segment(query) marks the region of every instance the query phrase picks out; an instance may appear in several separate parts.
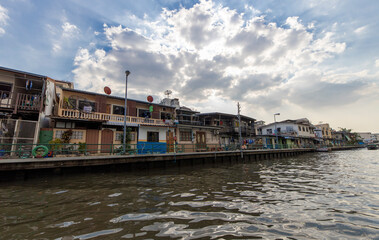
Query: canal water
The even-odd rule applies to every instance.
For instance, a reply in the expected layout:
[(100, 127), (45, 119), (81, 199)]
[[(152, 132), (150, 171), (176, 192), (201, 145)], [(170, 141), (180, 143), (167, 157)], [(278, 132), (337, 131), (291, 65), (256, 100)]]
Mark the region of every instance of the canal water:
[(191, 167), (135, 172), (81, 174), (57, 177), (42, 177), (21, 182), (1, 183), (0, 188), (0, 239), (182, 239), (276, 239), (379, 239), (379, 151), (370, 151), (362, 149), (327, 153), (312, 153), (290, 158), (268, 160), (249, 163), (227, 164), (209, 166), (199, 165)]

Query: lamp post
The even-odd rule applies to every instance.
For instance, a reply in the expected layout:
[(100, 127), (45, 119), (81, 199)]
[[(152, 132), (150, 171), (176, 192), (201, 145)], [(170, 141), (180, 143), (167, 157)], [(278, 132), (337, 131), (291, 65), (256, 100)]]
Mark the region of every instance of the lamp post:
[(238, 122), (239, 120), (238, 124), (239, 128), (238, 126), (239, 132), (239, 141), (241, 156), (241, 158), (243, 158), (242, 143), (243, 143), (242, 139), (241, 128), (241, 117), (240, 112), (241, 108), (239, 103), (239, 101), (237, 105), (238, 109)]
[(126, 77), (125, 92), (125, 97), (124, 114), (124, 124), (123, 128), (124, 126), (123, 133), (123, 153), (126, 154), (126, 124), (127, 108), (127, 89), (128, 77), (130, 73), (130, 71), (128, 70), (126, 71), (125, 72)]
[(278, 145), (278, 141), (277, 128), (276, 119), (276, 115), (280, 115), (280, 113), (275, 113), (274, 116), (275, 130), (274, 131), (276, 138), (276, 147)]

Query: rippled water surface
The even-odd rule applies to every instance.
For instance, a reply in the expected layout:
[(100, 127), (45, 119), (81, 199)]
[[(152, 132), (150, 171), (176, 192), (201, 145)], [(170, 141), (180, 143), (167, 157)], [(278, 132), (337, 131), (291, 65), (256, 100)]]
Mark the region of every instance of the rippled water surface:
[(180, 168), (134, 173), (97, 173), (56, 177), (49, 177), (0, 185), (0, 239), (166, 239), (170, 238), (183, 239), (247, 239), (261, 238), (314, 239), (379, 239), (379, 151), (362, 150), (307, 154), (298, 157), (270, 160), (241, 164), (204, 166), (200, 165), (189, 168)]

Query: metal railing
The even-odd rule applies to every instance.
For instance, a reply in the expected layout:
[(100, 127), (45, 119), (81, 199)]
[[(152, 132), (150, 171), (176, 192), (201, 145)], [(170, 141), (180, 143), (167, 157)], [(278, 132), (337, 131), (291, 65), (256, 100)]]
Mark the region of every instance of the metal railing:
[[(26, 110), (39, 111), (43, 102), (42, 100), (42, 96), (39, 94), (33, 94), (17, 93), (13, 93), (9, 91), (0, 91), (0, 107), (7, 108), (16, 108), (20, 110)], [(14, 94), (17, 94), (15, 99), (12, 98), (14, 98)]]
[[(97, 144), (77, 143), (42, 144), (20, 143), (16, 144), (6, 143), (2, 143), (0, 146), (0, 159), (30, 158), (39, 156), (48, 157), (61, 157), (78, 156), (101, 155), (122, 155), (145, 154), (158, 154), (181, 153), (204, 152), (235, 151), (240, 151), (241, 149), (238, 144), (205, 144), (175, 144), (171, 145), (159, 143), (149, 143), (127, 144), (125, 154), (123, 151), (123, 144)], [(257, 150), (280, 149), (311, 148), (316, 149), (323, 146), (316, 145), (304, 145), (300, 146), (294, 145), (286, 145), (282, 144), (276, 145), (249, 144), (242, 146), (242, 150)], [(345, 147), (354, 146), (356, 145), (344, 145)]]

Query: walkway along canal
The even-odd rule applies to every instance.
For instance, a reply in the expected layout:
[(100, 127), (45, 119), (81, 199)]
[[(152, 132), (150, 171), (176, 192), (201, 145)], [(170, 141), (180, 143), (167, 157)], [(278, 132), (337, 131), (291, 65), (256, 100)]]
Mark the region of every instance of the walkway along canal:
[[(133, 170), (155, 168), (178, 167), (182, 166), (208, 164), (225, 163), (233, 163), (249, 161), (255, 161), (295, 156), (301, 154), (316, 151), (312, 148), (298, 148), (296, 149), (278, 149), (256, 150), (230, 151), (205, 152), (187, 153), (153, 154), (136, 155), (90, 156), (45, 158), (9, 159), (4, 159), (0, 161), (0, 165), (1, 181), (6, 181), (16, 178), (26, 178), (29, 174), (47, 172), (59, 174), (65, 171), (84, 172), (94, 169), (99, 170), (105, 170), (109, 169), (118, 170)], [(344, 150), (356, 148), (357, 147), (339, 147), (332, 150)]]

